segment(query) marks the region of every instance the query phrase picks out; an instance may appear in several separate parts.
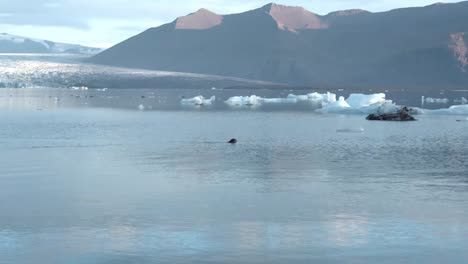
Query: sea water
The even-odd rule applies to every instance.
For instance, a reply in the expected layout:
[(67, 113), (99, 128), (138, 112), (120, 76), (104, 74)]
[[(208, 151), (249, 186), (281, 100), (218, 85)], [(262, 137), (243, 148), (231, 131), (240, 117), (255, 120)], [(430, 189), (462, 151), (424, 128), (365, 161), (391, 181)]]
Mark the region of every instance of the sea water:
[[(0, 97), (0, 263), (74, 263), (78, 264), (105, 263), (466, 263), (468, 243), (468, 122), (457, 122), (454, 116), (418, 116), (418, 122), (403, 123), (369, 122), (361, 115), (332, 115), (315, 113), (308, 105), (297, 109), (259, 109), (187, 108), (178, 104), (184, 92), (142, 91), (110, 91), (92, 94), (67, 90), (20, 90), (4, 90)], [(225, 144), (230, 138), (238, 138), (238, 145)], [(140, 104), (151, 108), (139, 109)]]

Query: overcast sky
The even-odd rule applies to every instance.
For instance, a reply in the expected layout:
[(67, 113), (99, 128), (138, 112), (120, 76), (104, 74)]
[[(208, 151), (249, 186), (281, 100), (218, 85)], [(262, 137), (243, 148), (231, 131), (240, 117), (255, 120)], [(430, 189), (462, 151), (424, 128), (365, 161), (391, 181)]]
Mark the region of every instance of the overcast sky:
[[(207, 0), (203, 1), (189, 0), (180, 1), (175, 0), (42, 0), (0, 0), (0, 32), (70, 43), (74, 43), (102, 47), (109, 47), (148, 28), (156, 26), (173, 21), (177, 17), (190, 13), (203, 7), (220, 14), (237, 13), (259, 7), (273, 1), (245, 0)], [(396, 8), (410, 6), (422, 6), (431, 4), (437, 0), (413, 0), (409, 1), (399, 0), (279, 0), (275, 2), (282, 4), (302, 6), (311, 11), (320, 14), (326, 14), (332, 11), (355, 8), (365, 9), (371, 11), (385, 11)], [(447, 2), (458, 2), (449, 0)]]

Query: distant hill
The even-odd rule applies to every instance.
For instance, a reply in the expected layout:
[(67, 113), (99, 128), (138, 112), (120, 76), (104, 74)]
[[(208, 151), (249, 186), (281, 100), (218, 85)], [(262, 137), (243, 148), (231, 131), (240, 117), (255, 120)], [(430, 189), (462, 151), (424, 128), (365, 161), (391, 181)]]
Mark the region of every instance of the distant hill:
[(303, 8), (271, 4), (241, 14), (219, 15), (204, 9), (177, 19), (171, 23), (147, 30), (91, 58), (94, 63), (129, 67), (230, 76), (299, 85), (330, 85), (421, 87), (456, 87), (468, 85), (468, 1), (454, 4), (436, 4), (424, 7), (399, 9), (375, 14), (364, 10), (348, 10), (333, 12), (324, 16), (312, 13)]
[(101, 49), (72, 44), (68, 44), (36, 39), (13, 35), (5, 33), (0, 33), (0, 53), (64, 53), (83, 54), (87, 54), (92, 55), (102, 51)]

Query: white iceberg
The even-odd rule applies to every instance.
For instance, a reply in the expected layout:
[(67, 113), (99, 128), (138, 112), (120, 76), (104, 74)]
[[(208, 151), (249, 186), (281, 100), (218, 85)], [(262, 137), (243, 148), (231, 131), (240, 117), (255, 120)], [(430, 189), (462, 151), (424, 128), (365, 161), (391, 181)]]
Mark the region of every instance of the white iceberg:
[(323, 104), (321, 105), (326, 104), (334, 102), (336, 102), (336, 94), (335, 94), (328, 92), (324, 94), (317, 93), (315, 92), (316, 93), (312, 93), (305, 95), (299, 95), (289, 94), (287, 98), (290, 99), (295, 99), (298, 101), (309, 101), (314, 103)]
[(395, 104), (390, 100), (385, 100), (387, 101), (376, 103), (371, 105), (365, 106), (363, 106), (357, 109), (360, 112), (364, 114), (377, 114), (381, 115), (382, 114), (386, 114), (397, 113), (401, 108), (401, 106)]
[(289, 94), (287, 97), (287, 98), (296, 100), (297, 101), (308, 101), (309, 99), (307, 95), (299, 95)]
[(286, 98), (260, 98), (260, 102), (265, 103), (287, 103), (291, 104), (292, 103), (294, 104), (298, 102), (298, 98), (288, 97)]
[(461, 99), (456, 99), (455, 98), (454, 103), (463, 105), (468, 103), (468, 100), (464, 97), (459, 98)]
[(428, 97), (430, 98), (425, 98), (424, 101), (425, 103), (430, 104), (445, 104), (449, 103), (449, 99), (447, 98), (432, 98)]
[(350, 95), (346, 101), (352, 108), (354, 108), (358, 109), (377, 105), (382, 104), (386, 102), (386, 94), (384, 93), (378, 93), (376, 94), (372, 94), (368, 95), (362, 94), (350, 94)]
[(69, 88), (73, 90), (77, 90), (86, 91), (90, 89), (86, 86), (82, 86), (76, 87), (78, 86), (72, 86), (74, 87)]
[(333, 102), (333, 98), (328, 98), (332, 101), (329, 103), (324, 103), (321, 109), (317, 110), (318, 112), (329, 113), (354, 114), (375, 114), (396, 113), (401, 107), (395, 104), (390, 100), (386, 100), (386, 95), (382, 93), (381, 93), (367, 95), (363, 94), (351, 94), (346, 100), (344, 97), (340, 97), (338, 101)]
[(324, 94), (314, 93), (312, 93), (307, 95), (310, 101), (319, 102), (323, 104), (325, 104), (332, 103), (337, 101), (336, 96), (337, 95), (329, 92), (328, 92)]
[(425, 110), (423, 111), (427, 114), (442, 115), (468, 115), (468, 105), (455, 105), (448, 108), (439, 109), (435, 110)]
[(320, 109), (316, 110), (319, 112), (326, 113), (358, 113), (358, 111), (350, 106), (344, 97), (340, 96), (338, 101), (333, 102), (325, 105)]
[(186, 105), (194, 105), (198, 106), (207, 105), (211, 105), (215, 102), (216, 98), (215, 96), (210, 97), (212, 98), (206, 99), (201, 95), (188, 99), (183, 99), (181, 100), (181, 104)]
[(263, 98), (259, 97), (255, 95), (251, 95), (253, 96), (235, 96), (228, 99), (225, 103), (231, 106), (253, 106), (261, 104)]

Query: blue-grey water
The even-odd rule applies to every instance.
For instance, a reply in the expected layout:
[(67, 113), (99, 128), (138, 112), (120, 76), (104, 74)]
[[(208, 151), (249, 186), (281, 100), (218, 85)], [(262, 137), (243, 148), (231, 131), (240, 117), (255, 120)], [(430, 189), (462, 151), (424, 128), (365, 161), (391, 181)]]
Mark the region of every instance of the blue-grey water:
[[(109, 263), (468, 263), (468, 122), (455, 122), (456, 116), (419, 116), (415, 123), (369, 123), (362, 115), (325, 115), (316, 113), (307, 106), (296, 109), (225, 109), (221, 107), (186, 109), (176, 102), (188, 91), (132, 91), (82, 92), (66, 90), (1, 90), (0, 99), (0, 264), (70, 263), (74, 264)], [(236, 146), (224, 142), (234, 137), (240, 141)], [(140, 104), (152, 107), (143, 112), (137, 109)]]

